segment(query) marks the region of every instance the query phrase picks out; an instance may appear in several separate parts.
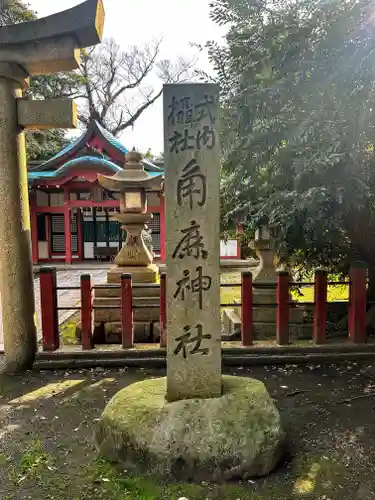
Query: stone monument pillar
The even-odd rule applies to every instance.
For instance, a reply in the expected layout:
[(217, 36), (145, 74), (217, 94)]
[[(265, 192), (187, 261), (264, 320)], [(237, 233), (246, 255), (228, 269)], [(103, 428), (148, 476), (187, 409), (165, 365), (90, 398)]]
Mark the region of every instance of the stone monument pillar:
[(0, 279), (6, 369), (11, 372), (21, 371), (32, 367), (36, 351), (36, 329), (30, 242), (30, 222), (24, 129), (71, 128), (77, 125), (75, 104), (69, 100), (34, 101), (22, 99), (22, 90), (28, 87), (28, 76), (76, 69), (79, 63), (80, 49), (97, 44), (101, 38), (104, 18), (102, 0), (88, 0), (77, 7), (44, 19), (0, 28), (0, 235), (1, 274)]
[(249, 377), (221, 376), (221, 357), (219, 255), (219, 184), (220, 160), (218, 119), (219, 113), (218, 86), (211, 84), (164, 85), (165, 178), (167, 251), (166, 256), (167, 294), (167, 377), (148, 379), (130, 385), (115, 395), (106, 408), (98, 424), (96, 442), (100, 455), (119, 461), (127, 473), (152, 477), (159, 481), (220, 482), (227, 480), (263, 476), (272, 470), (281, 456), (284, 437), (279, 414), (263, 384)]
[(220, 242), (219, 199), (220, 165), (218, 87), (212, 84), (173, 84), (164, 86), (165, 186), (166, 210), (166, 265), (167, 289), (167, 401), (191, 398), (208, 398), (222, 395), (221, 365), (220, 294)]

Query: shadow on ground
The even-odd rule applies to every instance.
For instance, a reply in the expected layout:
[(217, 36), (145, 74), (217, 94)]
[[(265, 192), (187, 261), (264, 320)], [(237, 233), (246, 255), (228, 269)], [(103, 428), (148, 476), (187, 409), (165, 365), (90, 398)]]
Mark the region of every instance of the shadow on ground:
[(307, 366), (263, 367), (230, 370), (228, 373), (254, 377), (264, 381), (280, 409), (289, 437), (288, 457), (270, 477), (240, 484), (220, 485), (182, 485), (169, 486), (157, 485), (138, 478), (128, 478), (124, 472), (97, 458), (93, 442), (93, 430), (104, 407), (115, 392), (132, 383), (151, 376), (163, 376), (165, 371), (145, 370), (107, 370), (103, 369), (31, 373), (14, 377), (0, 376), (0, 500), (32, 499), (89, 500), (176, 500), (183, 495), (190, 500), (220, 499), (261, 500), (318, 499), (322, 500), (375, 499), (375, 478), (373, 474), (375, 463), (375, 368), (348, 362), (343, 365), (327, 366), (311, 365)]

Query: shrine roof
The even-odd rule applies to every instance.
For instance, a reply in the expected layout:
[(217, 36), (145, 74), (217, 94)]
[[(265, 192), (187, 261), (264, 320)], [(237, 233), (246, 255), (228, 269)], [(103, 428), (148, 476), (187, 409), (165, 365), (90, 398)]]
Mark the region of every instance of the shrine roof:
[[(110, 158), (120, 163), (124, 163), (126, 154), (129, 150), (107, 130), (96, 121), (91, 121), (83, 135), (73, 141), (54, 156), (31, 170), (35, 172), (58, 170), (67, 162), (72, 161), (74, 157), (87, 147), (88, 144), (95, 138), (99, 139)], [(143, 157), (142, 162), (146, 171), (162, 173), (163, 169), (155, 165), (147, 159)]]
[[(103, 169), (115, 173), (122, 170), (122, 167), (111, 161), (101, 157), (93, 156), (79, 156), (66, 162), (60, 167), (54, 170), (41, 170), (35, 169), (31, 171), (28, 171), (28, 180), (31, 185), (33, 181), (47, 179), (55, 179), (63, 177), (67, 175), (71, 169), (77, 168), (91, 170), (89, 169), (95, 168), (99, 171), (103, 171)], [(159, 175), (163, 172), (159, 169), (156, 171), (148, 171), (145, 169), (149, 177), (154, 177)]]

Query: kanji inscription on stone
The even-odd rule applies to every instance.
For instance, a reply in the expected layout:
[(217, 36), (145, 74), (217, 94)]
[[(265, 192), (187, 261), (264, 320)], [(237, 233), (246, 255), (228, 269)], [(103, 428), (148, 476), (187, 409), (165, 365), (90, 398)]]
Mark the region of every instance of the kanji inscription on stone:
[(189, 161), (187, 165), (183, 167), (180, 179), (178, 180), (177, 187), (177, 201), (180, 206), (186, 198), (191, 209), (193, 209), (194, 202), (197, 202), (199, 206), (204, 206), (206, 199), (206, 178), (201, 174), (200, 168), (195, 159)]
[(175, 284), (177, 285), (175, 295), (174, 293), (174, 298), (180, 297), (185, 301), (185, 294), (189, 291), (192, 293), (197, 293), (199, 298), (199, 307), (202, 311), (203, 307), (203, 292), (207, 291), (211, 288), (212, 278), (208, 276), (203, 276), (202, 266), (198, 266), (196, 270), (198, 274), (192, 276), (189, 270), (183, 270), (183, 277)]
[(219, 110), (218, 89), (215, 84), (172, 84), (164, 86), (164, 136), (166, 219), (167, 331), (167, 397), (170, 402), (180, 399), (217, 397), (221, 395), (221, 332), (220, 309), (220, 234), (219, 211), (220, 152), (219, 139)]

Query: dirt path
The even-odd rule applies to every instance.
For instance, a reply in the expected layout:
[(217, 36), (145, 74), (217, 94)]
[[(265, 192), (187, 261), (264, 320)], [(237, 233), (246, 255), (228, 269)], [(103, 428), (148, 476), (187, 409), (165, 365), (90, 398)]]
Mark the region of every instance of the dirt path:
[(222, 499), (227, 500), (291, 500), (313, 499), (324, 500), (375, 499), (375, 391), (375, 366), (363, 373), (363, 366), (349, 363), (344, 365), (323, 367), (311, 365), (302, 368), (297, 366), (238, 369), (230, 372), (263, 380), (280, 408), (288, 436), (288, 458), (270, 477), (235, 485), (220, 486), (207, 484), (199, 486), (183, 485), (168, 487), (152, 484), (140, 479), (131, 479), (115, 470), (112, 466), (97, 459), (93, 441), (94, 428), (103, 408), (113, 394), (126, 385), (149, 376), (163, 376), (163, 371), (133, 370), (106, 371), (102, 369), (88, 371), (34, 373), (20, 377), (0, 378), (0, 465), (0, 500), (39, 499), (76, 500), (175, 500), (184, 495), (190, 500)]

